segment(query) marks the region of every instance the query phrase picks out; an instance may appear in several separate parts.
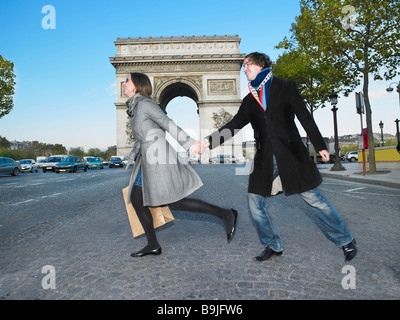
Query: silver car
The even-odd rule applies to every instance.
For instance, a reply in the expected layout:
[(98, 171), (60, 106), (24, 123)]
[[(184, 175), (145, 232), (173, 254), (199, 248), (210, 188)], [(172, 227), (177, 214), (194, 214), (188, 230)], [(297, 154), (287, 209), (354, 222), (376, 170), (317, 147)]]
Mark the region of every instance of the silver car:
[(46, 165), (47, 159), (40, 159), (42, 160), (38, 160), (37, 164), (39, 169), (40, 169), (44, 166)]
[(22, 172), (24, 172), (28, 171), (32, 173), (33, 171), (38, 172), (38, 164), (34, 161), (36, 160), (30, 159), (23, 159), (18, 162), (20, 163)]
[(48, 157), (48, 158), (45, 164), (45, 165), (42, 166), (42, 169), (44, 173), (48, 171), (55, 171), (55, 167), (57, 163), (59, 163), (65, 159), (65, 158), (69, 156), (66, 155), (55, 155)]
[(353, 162), (358, 161), (358, 151), (350, 151), (346, 153), (344, 157), (346, 161)]

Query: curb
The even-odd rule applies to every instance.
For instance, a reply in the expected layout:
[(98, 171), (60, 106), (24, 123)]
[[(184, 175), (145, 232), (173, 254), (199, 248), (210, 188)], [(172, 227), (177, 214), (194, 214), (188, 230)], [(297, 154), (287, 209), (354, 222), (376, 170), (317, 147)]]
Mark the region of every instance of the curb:
[(323, 177), (341, 180), (351, 181), (355, 182), (362, 183), (377, 185), (400, 189), (400, 183), (398, 183), (387, 181), (377, 180), (365, 178), (361, 178), (346, 176), (334, 174), (326, 173), (321, 173), (320, 171), (321, 176)]

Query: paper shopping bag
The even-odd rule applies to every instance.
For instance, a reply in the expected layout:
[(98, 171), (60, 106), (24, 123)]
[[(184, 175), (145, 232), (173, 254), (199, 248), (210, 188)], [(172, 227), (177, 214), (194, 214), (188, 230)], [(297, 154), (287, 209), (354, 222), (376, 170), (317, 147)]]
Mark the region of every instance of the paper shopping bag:
[[(128, 191), (129, 187), (122, 189), (125, 204), (131, 228), (133, 235), (133, 237), (137, 237), (144, 234), (144, 230), (140, 222), (132, 203), (128, 203)], [(161, 206), (157, 207), (149, 207), (151, 213), (153, 218), (153, 224), (155, 229), (170, 222), (174, 220), (174, 218), (168, 206)]]

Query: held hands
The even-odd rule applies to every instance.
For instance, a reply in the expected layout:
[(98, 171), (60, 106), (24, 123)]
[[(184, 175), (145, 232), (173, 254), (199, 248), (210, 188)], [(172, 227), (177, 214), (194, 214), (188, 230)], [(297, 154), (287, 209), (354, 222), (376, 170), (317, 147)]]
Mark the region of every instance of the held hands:
[(209, 145), (209, 143), (207, 139), (202, 139), (204, 140), (199, 140), (192, 145), (190, 149), (190, 152), (195, 155), (198, 154), (202, 154)]
[(323, 150), (319, 151), (320, 156), (321, 154), (322, 160), (322, 161), (327, 162), (330, 160), (330, 153), (326, 150)]

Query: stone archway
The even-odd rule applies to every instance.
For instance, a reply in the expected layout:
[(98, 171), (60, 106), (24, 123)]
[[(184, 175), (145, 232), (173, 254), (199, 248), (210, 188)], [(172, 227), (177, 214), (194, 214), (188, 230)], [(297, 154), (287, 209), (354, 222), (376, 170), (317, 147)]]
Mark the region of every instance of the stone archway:
[(189, 78), (173, 77), (156, 77), (154, 80), (154, 92), (153, 96), (156, 103), (158, 103), (164, 110), (169, 102), (176, 97), (181, 96), (185, 96), (190, 98), (196, 102), (197, 105), (200, 100), (201, 96), (201, 92), (199, 87), (194, 81)]
[[(153, 98), (164, 110), (170, 101), (177, 96), (186, 96), (194, 100), (198, 107), (200, 134), (202, 138), (214, 131), (229, 118), (236, 114), (241, 102), (240, 91), (240, 70), (244, 55), (239, 51), (240, 37), (236, 36), (223, 36), (139, 38), (116, 39), (116, 56), (110, 58), (111, 64), (115, 67), (117, 82), (117, 100), (115, 104), (117, 112), (117, 154), (122, 156), (128, 155), (133, 146), (127, 127), (126, 103), (127, 98), (123, 93), (122, 84), (130, 72), (141, 72), (148, 75), (153, 85)], [(208, 158), (218, 154), (228, 154), (242, 157), (242, 138), (240, 133), (222, 146), (213, 150), (212, 154), (207, 151), (201, 157), (203, 163), (208, 163)]]

